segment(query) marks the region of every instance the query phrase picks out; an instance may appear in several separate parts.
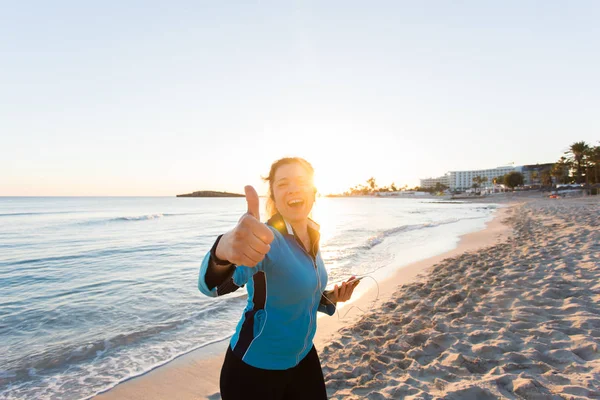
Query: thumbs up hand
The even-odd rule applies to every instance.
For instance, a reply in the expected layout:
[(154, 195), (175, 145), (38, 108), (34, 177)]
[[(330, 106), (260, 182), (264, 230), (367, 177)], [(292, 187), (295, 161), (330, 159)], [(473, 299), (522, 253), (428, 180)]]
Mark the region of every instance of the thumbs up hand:
[(248, 208), (247, 214), (249, 214), (256, 219), (260, 221), (259, 208), (259, 199), (258, 195), (256, 191), (252, 186), (249, 185), (244, 187), (245, 191), (247, 206), (247, 210)]
[(233, 264), (254, 267), (263, 259), (270, 249), (270, 244), (274, 239), (273, 232), (265, 225), (260, 222), (259, 205), (259, 199), (256, 190), (251, 186), (246, 186), (245, 190), (248, 212), (242, 215), (235, 228), (223, 235), (216, 249), (216, 255), (219, 259), (228, 261)]

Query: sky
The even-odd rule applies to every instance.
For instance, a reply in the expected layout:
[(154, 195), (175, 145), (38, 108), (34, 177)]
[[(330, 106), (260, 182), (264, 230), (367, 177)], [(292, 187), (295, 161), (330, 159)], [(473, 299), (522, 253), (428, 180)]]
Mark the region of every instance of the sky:
[(243, 193), (243, 185), (252, 184), (263, 194), (266, 188), (261, 179), (275, 160), (287, 156), (302, 156), (313, 164), (320, 193), (341, 192), (374, 176), (380, 185), (417, 185), (420, 178), (443, 175), (446, 171), (553, 162), (576, 140), (598, 145), (600, 138), (600, 1), (224, 1), (105, 1), (99, 2), (63, 1), (4, 2), (0, 14), (0, 196), (168, 196), (200, 190), (222, 190)]

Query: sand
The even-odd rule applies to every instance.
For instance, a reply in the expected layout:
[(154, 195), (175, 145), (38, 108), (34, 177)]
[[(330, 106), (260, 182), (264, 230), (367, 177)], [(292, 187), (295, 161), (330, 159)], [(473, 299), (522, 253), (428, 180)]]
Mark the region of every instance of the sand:
[[(321, 356), (329, 398), (334, 399), (497, 399), (569, 399), (600, 398), (600, 207), (597, 198), (547, 200), (539, 199), (508, 199), (527, 202), (501, 209), (484, 230), (463, 236), (457, 248), (444, 254), (403, 267), (392, 277), (380, 283), (378, 301), (373, 305), (376, 294), (373, 289), (352, 304), (367, 312), (354, 308), (341, 320), (338, 316), (320, 318), (315, 344)], [(190, 353), (144, 375), (125, 382), (94, 398), (99, 400), (120, 399), (138, 400), (167, 399), (218, 399), (218, 379), (227, 341)]]
[(333, 399), (579, 399), (600, 398), (600, 204), (596, 199), (539, 200), (512, 208), (508, 223), (514, 230), (512, 237), (502, 243), (476, 251), (465, 252), (437, 263), (423, 279), (401, 287), (374, 312), (339, 332), (339, 337), (331, 341), (321, 353), (329, 396)]

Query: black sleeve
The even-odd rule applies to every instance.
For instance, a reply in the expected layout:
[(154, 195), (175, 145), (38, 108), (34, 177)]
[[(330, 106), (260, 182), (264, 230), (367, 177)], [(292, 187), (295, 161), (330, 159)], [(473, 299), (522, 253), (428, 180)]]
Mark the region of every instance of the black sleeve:
[(235, 270), (235, 265), (225, 260), (220, 260), (216, 255), (216, 249), (218, 244), (221, 239), (222, 235), (219, 235), (212, 247), (210, 251), (210, 256), (208, 268), (205, 275), (205, 280), (207, 287), (211, 290), (216, 287), (219, 295), (220, 295), (232, 292), (238, 289), (239, 287), (233, 283), (232, 277)]
[(335, 314), (337, 308), (336, 304), (329, 300), (329, 298), (330, 294), (334, 292), (331, 290), (325, 290), (322, 294), (320, 301), (319, 308), (318, 306), (318, 311), (325, 313), (331, 316)]

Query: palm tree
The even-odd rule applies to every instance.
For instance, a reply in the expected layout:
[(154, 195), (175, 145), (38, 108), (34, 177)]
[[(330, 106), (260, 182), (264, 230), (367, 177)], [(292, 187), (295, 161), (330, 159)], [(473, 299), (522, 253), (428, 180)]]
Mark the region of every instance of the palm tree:
[(551, 186), (552, 184), (552, 178), (551, 171), (547, 169), (544, 169), (541, 174), (541, 182), (543, 186)]
[(568, 159), (563, 156), (554, 164), (551, 171), (551, 175), (556, 178), (556, 183), (568, 183), (568, 172), (571, 168), (572, 164)]
[(375, 191), (376, 186), (377, 187), (375, 178), (373, 177), (372, 177), (367, 180), (367, 184), (368, 184), (371, 190), (371, 191)]
[(477, 188), (481, 187), (482, 183), (484, 183), (488, 181), (488, 178), (486, 177), (477, 176), (473, 178), (474, 185), (473, 183), (473, 188)]
[(449, 188), (448, 186), (440, 183), (441, 182), (436, 182), (434, 189), (434, 192), (442, 192)]
[[(596, 184), (600, 183), (599, 179), (600, 161), (600, 146), (595, 146), (593, 147), (589, 147), (587, 152), (586, 157), (589, 163), (590, 168), (594, 173), (594, 181)], [(588, 182), (589, 184), (589, 179)]]
[(576, 183), (581, 183), (582, 173), (585, 167), (586, 156), (590, 146), (584, 141), (576, 142), (571, 145), (569, 149), (565, 154), (570, 155), (569, 159), (573, 162), (576, 167), (576, 177), (577, 175)]

